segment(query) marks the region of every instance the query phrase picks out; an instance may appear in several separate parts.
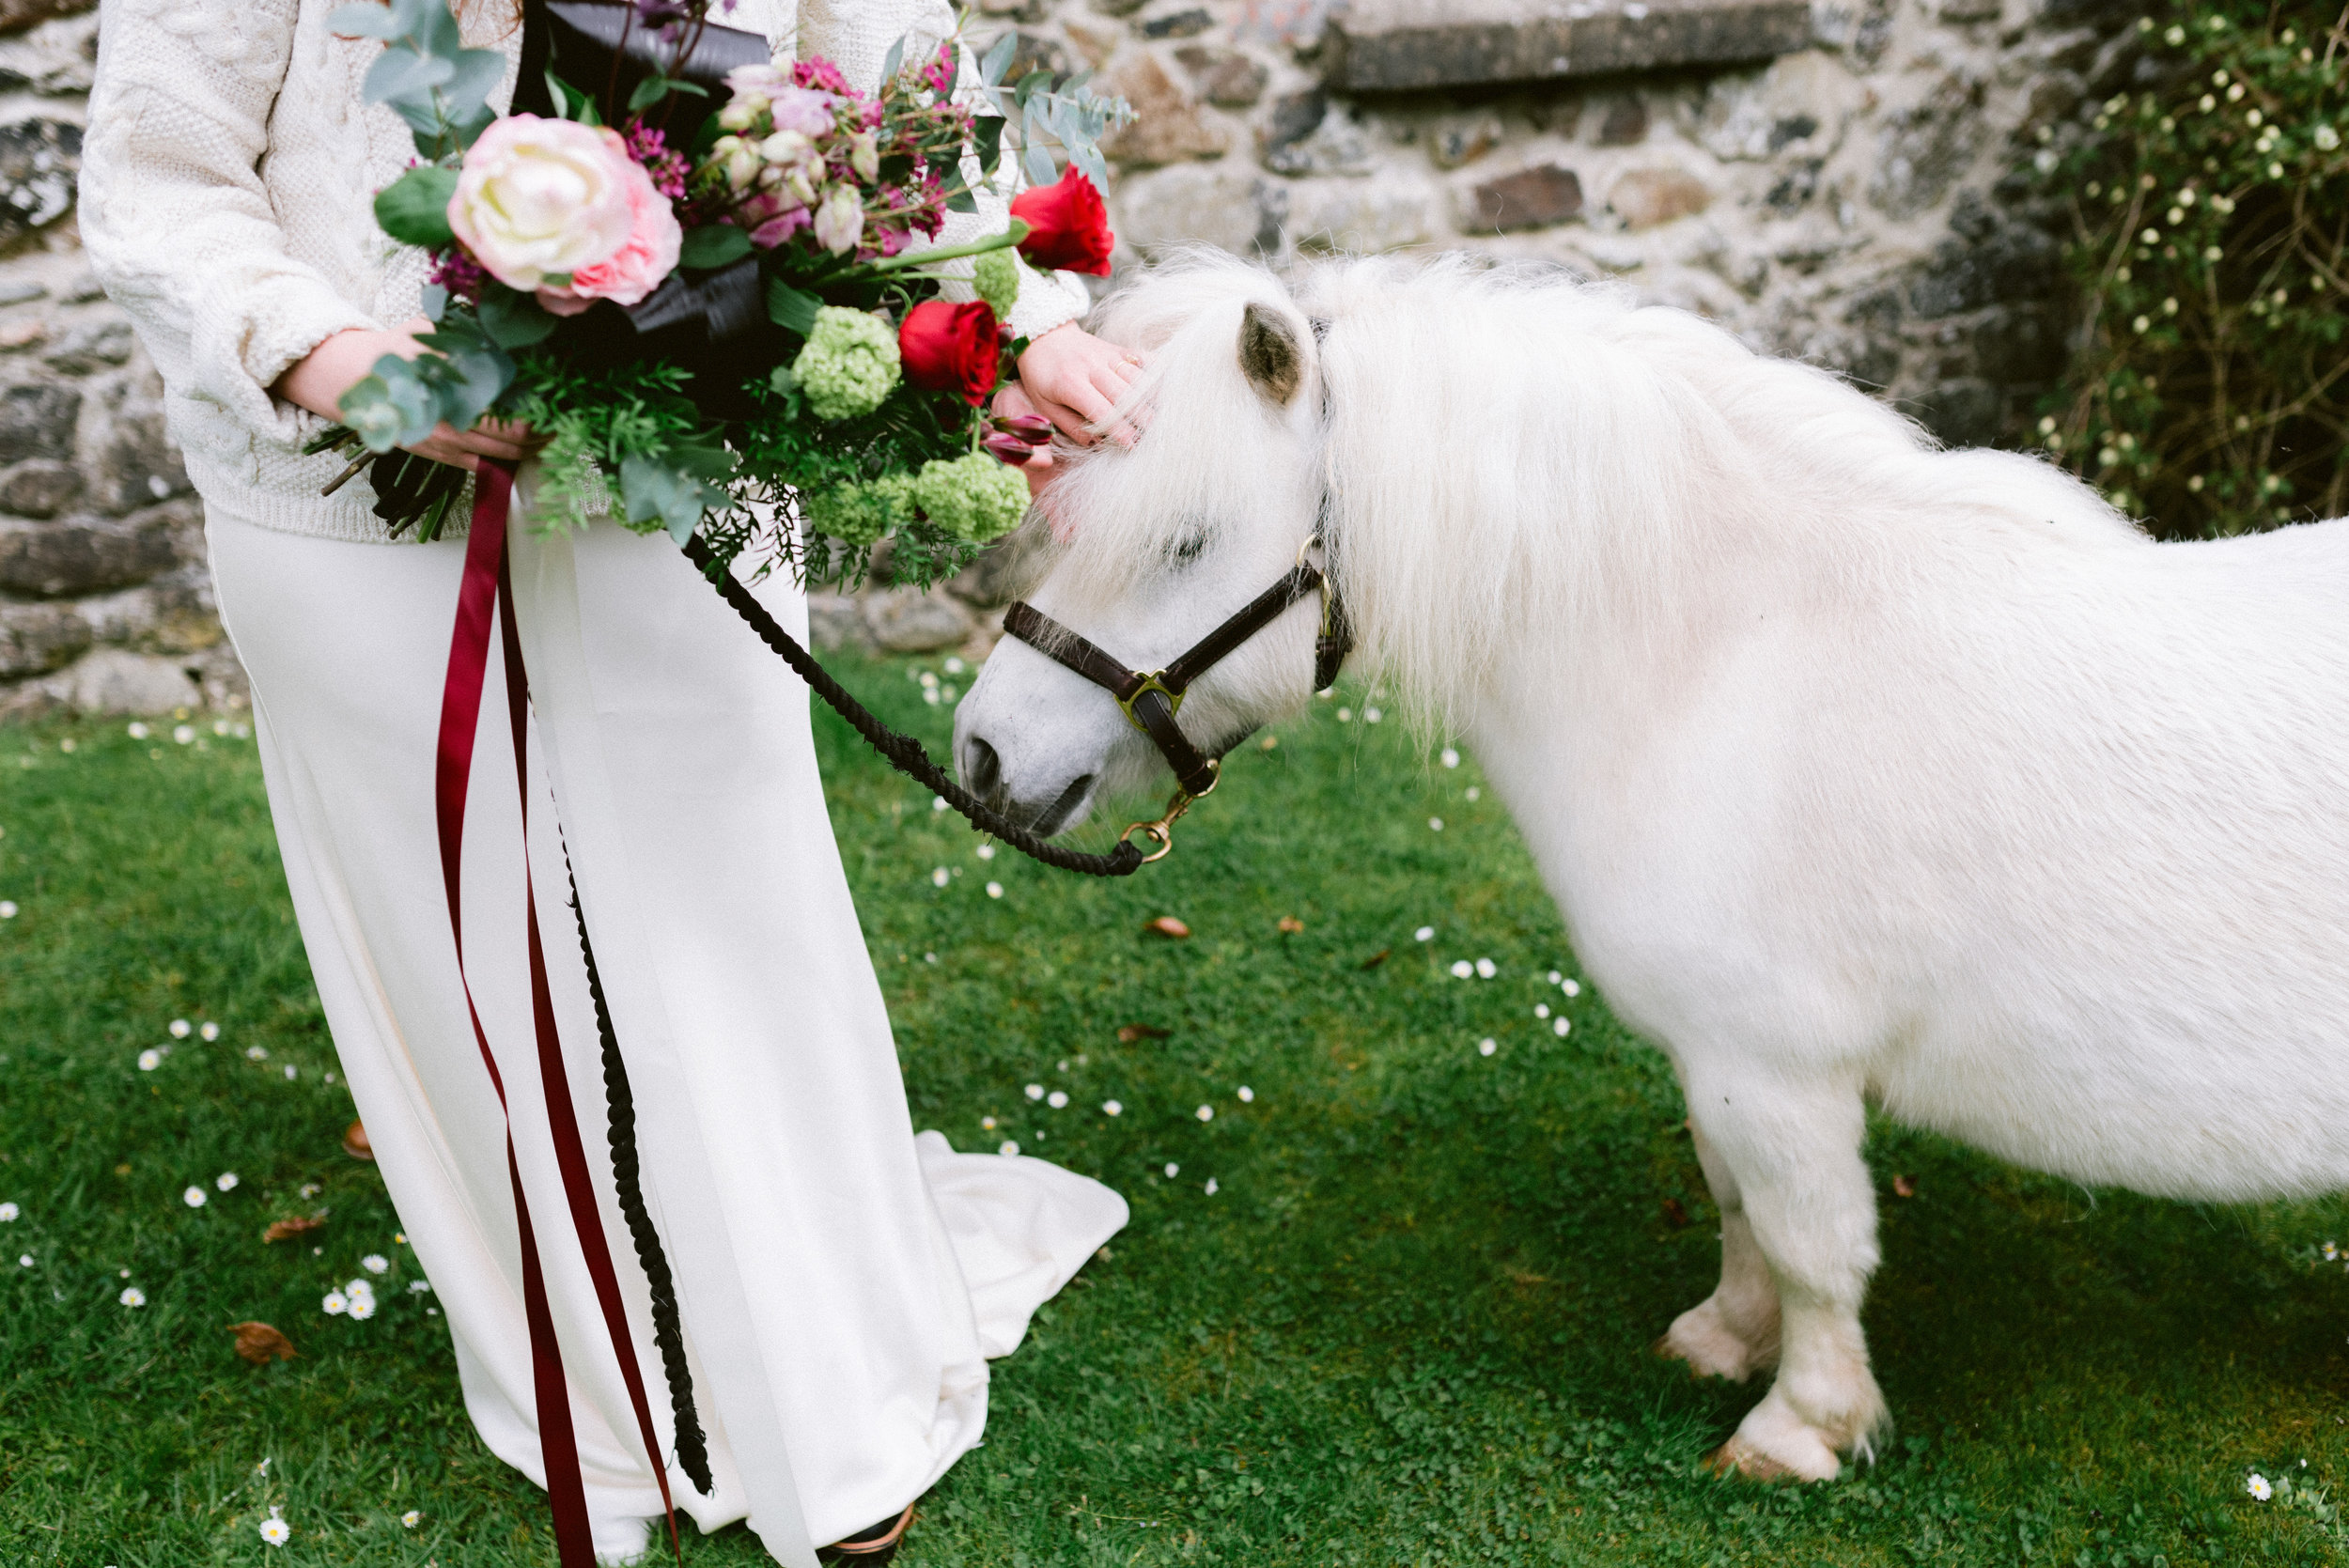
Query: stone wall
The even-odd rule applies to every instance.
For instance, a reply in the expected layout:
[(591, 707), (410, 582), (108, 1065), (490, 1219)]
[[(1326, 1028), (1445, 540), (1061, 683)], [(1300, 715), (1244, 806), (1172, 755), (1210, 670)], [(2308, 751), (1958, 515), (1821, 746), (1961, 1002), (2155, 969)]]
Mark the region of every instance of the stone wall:
[[(2037, 138), (2130, 81), (2136, 63), (2133, 12), (2118, 0), (976, 0), (975, 36), (1017, 30), (1028, 61), (1094, 70), (1143, 114), (1112, 146), (1121, 268), (1178, 244), (1204, 242), (1284, 265), (1323, 252), (1450, 249), (1551, 262), (1713, 317), (1760, 349), (1809, 358), (1879, 389), (1951, 442), (1989, 443), (2013, 433), (2063, 353), (2053, 241), (2006, 177)], [(125, 320), (99, 296), (78, 250), (70, 201), (96, 38), (88, 0), (0, 0), (0, 716), (64, 707), (117, 711), (241, 704), (242, 681), (212, 615), (197, 508), (158, 414), (159, 387)], [(985, 647), (1008, 572), (988, 562), (940, 593), (819, 597), (814, 617), (821, 642), (908, 651)]]

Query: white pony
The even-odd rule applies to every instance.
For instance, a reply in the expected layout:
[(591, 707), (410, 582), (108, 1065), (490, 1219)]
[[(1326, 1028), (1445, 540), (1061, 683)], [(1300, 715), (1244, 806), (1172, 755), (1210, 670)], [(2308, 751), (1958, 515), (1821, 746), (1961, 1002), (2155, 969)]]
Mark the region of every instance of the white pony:
[[(1103, 307), (1105, 334), (1150, 356), (1124, 411), (1147, 424), (1137, 444), (1086, 455), (1051, 494), (1062, 547), (1032, 601), (1141, 671), (1160, 665), (1288, 569), (1318, 525), (1366, 667), (1399, 690), (1425, 733), (1464, 736), (1523, 831), (1583, 964), (1619, 1017), (1671, 1056), (1723, 1231), (1719, 1288), (1672, 1324), (1659, 1347), (1706, 1374), (1778, 1374), (1719, 1457), (1745, 1473), (1825, 1479), (1887, 1419), (1857, 1315), (1877, 1257), (1872, 1182), (1859, 1156), (1865, 1105), (2074, 1180), (2207, 1202), (2307, 1195), (2349, 1187), (2349, 520), (2211, 543), (2154, 544), (2071, 476), (2021, 455), (1937, 451), (1905, 419), (1817, 369), (1756, 356), (1700, 318), (1552, 276), (1357, 260), (1329, 264), (1291, 290), (1260, 270), (1195, 258), (1124, 289)], [(1159, 757), (1101, 691), (1021, 643), (1003, 643), (957, 716), (957, 760), (972, 786), (1058, 831), (1101, 793), (1148, 782)], [(1308, 599), (1195, 686), (1179, 722), (1205, 748), (1296, 711), (1309, 699), (1315, 611)], [(1219, 808), (1281, 810), (1261, 789)]]

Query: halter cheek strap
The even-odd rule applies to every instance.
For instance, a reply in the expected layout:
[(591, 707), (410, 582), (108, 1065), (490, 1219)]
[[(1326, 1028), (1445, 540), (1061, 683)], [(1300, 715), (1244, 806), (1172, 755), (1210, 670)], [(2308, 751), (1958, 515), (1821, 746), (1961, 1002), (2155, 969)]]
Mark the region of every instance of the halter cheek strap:
[(1315, 690), (1333, 684), (1352, 642), (1343, 610), (1323, 571), (1301, 560), (1295, 568), (1162, 669), (1146, 674), (1128, 668), (1097, 644), (1021, 600), (1005, 611), (1004, 630), (1111, 693), (1129, 722), (1150, 737), (1169, 764), (1185, 797), (1195, 799), (1209, 793), (1219, 778), (1221, 756), (1204, 753), (1182, 733), (1175, 717), (1190, 684), (1306, 597), (1320, 591), (1323, 611), (1315, 643)]

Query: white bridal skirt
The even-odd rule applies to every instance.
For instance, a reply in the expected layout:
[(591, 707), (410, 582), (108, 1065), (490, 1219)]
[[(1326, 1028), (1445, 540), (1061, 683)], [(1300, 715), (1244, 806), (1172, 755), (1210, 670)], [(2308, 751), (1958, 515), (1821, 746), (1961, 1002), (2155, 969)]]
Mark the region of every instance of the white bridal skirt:
[[(663, 1454), (674, 1454), (670, 1407), (643, 1277), (612, 1194), (599, 1041), (565, 886), (560, 822), (635, 1098), (643, 1188), (673, 1269), (715, 1488), (705, 1497), (670, 1463), (678, 1507), (707, 1530), (743, 1517), (785, 1563), (903, 1509), (982, 1437), (989, 1358), (1014, 1350), (1030, 1318), (1128, 1218), (1125, 1202), (1104, 1186), (1034, 1158), (955, 1154), (940, 1133), (913, 1131), (887, 1018), (824, 808), (803, 688), (667, 541), (601, 523), (564, 539), (510, 527), (514, 586), (533, 703), (530, 853), (566, 1066)], [(490, 1450), (544, 1485), (501, 1113), (465, 1017), (435, 846), (434, 741), (465, 542), (359, 544), (266, 530), (212, 507), (207, 528), (221, 612), (254, 686), (257, 739), (291, 895), (334, 1041), (391, 1195), (433, 1294), (391, 1308), (401, 1315), (436, 1302), (451, 1331), (468, 1409)], [(661, 1500), (575, 1234), (553, 1157), (531, 1019), (518, 800), (495, 636), (469, 799), (463, 877), (466, 955), (474, 995), (512, 1106), (514, 1146), (540, 1247), (599, 1541), (624, 1542)], [(804, 600), (781, 573), (754, 590), (785, 627), (804, 636)], [(351, 1235), (329, 1248), (319, 1294), (383, 1241)]]

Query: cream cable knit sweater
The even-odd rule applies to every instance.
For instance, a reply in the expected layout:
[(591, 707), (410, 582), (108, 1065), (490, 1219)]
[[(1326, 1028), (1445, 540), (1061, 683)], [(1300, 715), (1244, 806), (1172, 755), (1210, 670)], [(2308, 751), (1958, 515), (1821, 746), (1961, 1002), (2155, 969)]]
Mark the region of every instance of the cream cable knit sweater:
[[(364, 476), (325, 500), (318, 492), (343, 464), (332, 456), (303, 458), (299, 446), (325, 426), (318, 417), (271, 396), (269, 386), (325, 338), (344, 329), (394, 326), (415, 317), (427, 264), (423, 252), (391, 243), (375, 226), (371, 200), (414, 156), (408, 129), (388, 107), (363, 103), (360, 85), (381, 44), (334, 37), (326, 19), (344, 0), (106, 0), (83, 160), (79, 217), (85, 247), (107, 292), (131, 314), (165, 383), (170, 424), (195, 486), (208, 500), (264, 527), (352, 540), (385, 540)], [(779, 56), (827, 55), (861, 88), (875, 87), (889, 45), (910, 31), (942, 39), (954, 25), (944, 0), (739, 0), (726, 23), (766, 33)], [(1071, 274), (1038, 275), (1024, 270), (1011, 328), (1032, 337), (1083, 313), (1089, 297)], [(493, 101), (510, 103), (521, 30), (482, 15), (505, 8), (490, 0), (467, 6), (466, 42), (506, 52), (509, 73)], [(952, 216), (941, 243), (999, 231), (1005, 218), (1002, 198), (982, 197), (979, 214)]]

